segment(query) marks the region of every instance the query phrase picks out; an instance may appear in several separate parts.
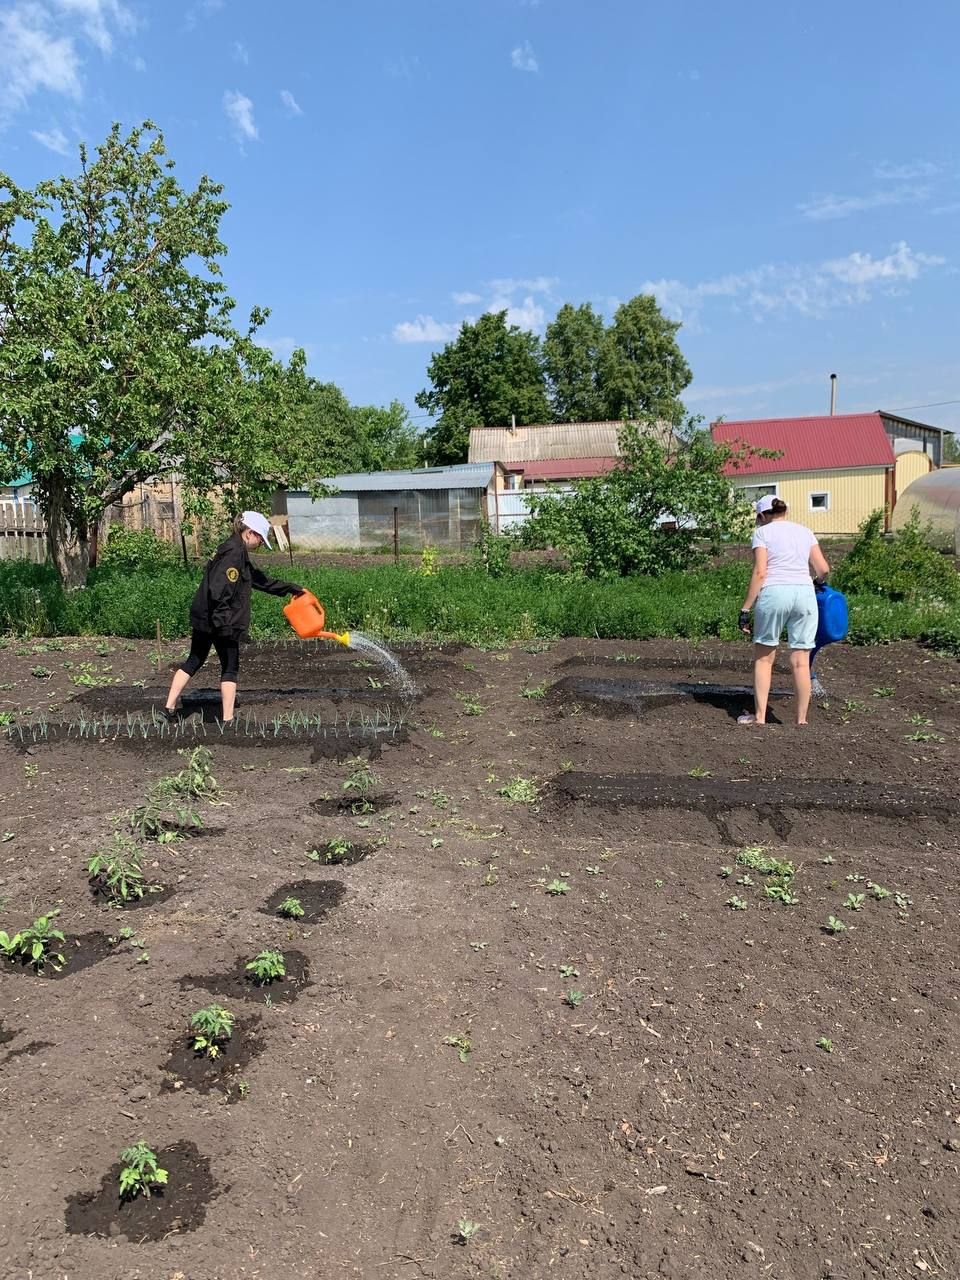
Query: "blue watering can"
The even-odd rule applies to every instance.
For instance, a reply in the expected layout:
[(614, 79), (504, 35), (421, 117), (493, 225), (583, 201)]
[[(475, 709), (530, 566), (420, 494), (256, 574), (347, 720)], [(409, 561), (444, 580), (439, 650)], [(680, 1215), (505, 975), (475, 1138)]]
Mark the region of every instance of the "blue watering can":
[(815, 584), (818, 612), (818, 625), (814, 648), (811, 652), (810, 663), (813, 691), (816, 697), (822, 698), (827, 696), (827, 691), (813, 672), (814, 663), (819, 651), (827, 645), (844, 640), (848, 634), (849, 622), (848, 604), (845, 595), (826, 584)]

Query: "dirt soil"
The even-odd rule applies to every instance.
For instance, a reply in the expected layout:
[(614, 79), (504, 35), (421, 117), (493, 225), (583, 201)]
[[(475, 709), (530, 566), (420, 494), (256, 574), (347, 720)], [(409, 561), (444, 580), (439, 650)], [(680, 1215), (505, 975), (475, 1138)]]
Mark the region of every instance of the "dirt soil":
[[(69, 941), (99, 934), (95, 964), (71, 965), (52, 982), (0, 960), (0, 1275), (6, 1280), (409, 1280), (610, 1280), (620, 1278), (842, 1280), (960, 1277), (960, 947), (957, 930), (960, 838), (960, 664), (912, 646), (827, 651), (818, 665), (831, 699), (802, 730), (792, 726), (788, 672), (778, 668), (775, 725), (738, 727), (749, 696), (749, 650), (740, 646), (569, 641), (538, 649), (405, 651), (421, 696), (406, 706), (376, 667), (317, 644), (246, 649), (240, 702), (256, 720), (301, 711), (334, 728), (350, 716), (403, 715), (407, 737), (371, 742), (361, 761), (315, 753), (310, 728), (269, 740), (244, 730), (228, 746), (200, 718), (211, 700), (197, 698), (188, 740), (149, 735), (135, 752), (96, 737), (0, 746), (0, 927), (12, 932), (51, 908)], [(163, 694), (175, 648), (117, 642), (69, 641), (0, 648), (0, 709), (15, 727), (43, 715), (54, 723), (126, 710), (145, 713)], [(183, 767), (176, 743), (210, 746), (221, 799), (199, 805), (205, 828), (197, 837), (147, 845), (147, 876), (167, 889), (133, 912), (110, 911), (90, 895), (85, 862), (159, 777)], [(216, 999), (237, 1014), (239, 1042), (214, 1072), (185, 1054), (191, 1014)], [(119, 1151), (143, 1138), (171, 1173), (165, 1192), (121, 1207), (115, 1191)], [(255, 990), (243, 966), (264, 948), (283, 951), (291, 979)], [(335, 839), (363, 848), (361, 860), (326, 863), (322, 854)], [(275, 909), (288, 894), (302, 899), (304, 919), (282, 918)]]

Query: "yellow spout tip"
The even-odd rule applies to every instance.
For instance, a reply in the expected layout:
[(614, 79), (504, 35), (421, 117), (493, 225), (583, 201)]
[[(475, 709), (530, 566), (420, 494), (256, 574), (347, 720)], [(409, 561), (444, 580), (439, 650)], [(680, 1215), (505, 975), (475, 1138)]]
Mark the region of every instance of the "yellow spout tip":
[(350, 648), (350, 632), (345, 632), (337, 635), (337, 640), (345, 647)]

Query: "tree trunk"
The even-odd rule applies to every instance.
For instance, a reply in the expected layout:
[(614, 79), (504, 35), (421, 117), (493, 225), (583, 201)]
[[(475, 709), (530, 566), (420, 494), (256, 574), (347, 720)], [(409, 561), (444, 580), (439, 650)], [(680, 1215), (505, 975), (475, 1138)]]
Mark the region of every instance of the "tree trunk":
[(55, 473), (40, 488), (39, 497), (47, 528), (47, 544), (48, 554), (66, 591), (71, 592), (84, 586), (89, 565), (89, 551), (88, 532), (84, 523), (77, 521), (78, 528), (71, 524), (67, 509), (67, 495), (66, 486), (62, 477)]

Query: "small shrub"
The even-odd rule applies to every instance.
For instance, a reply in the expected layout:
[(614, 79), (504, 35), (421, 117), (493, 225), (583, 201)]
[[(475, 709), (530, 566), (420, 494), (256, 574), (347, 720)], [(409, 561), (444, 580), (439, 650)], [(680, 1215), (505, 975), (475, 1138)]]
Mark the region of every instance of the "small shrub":
[(211, 1058), (216, 1058), (222, 1050), (223, 1044), (231, 1038), (235, 1020), (235, 1016), (216, 1002), (195, 1012), (190, 1019), (193, 1037), (193, 1047), (196, 1052), (205, 1054)]
[(511, 802), (516, 803), (535, 804), (539, 798), (539, 790), (534, 780), (516, 776), (509, 783), (498, 789), (497, 795)]
[(39, 972), (49, 960), (55, 970), (59, 971), (66, 962), (64, 955), (56, 948), (65, 942), (65, 936), (62, 931), (52, 927), (50, 922), (60, 914), (60, 909), (54, 909), (35, 919), (32, 925), (11, 936), (0, 929), (0, 951), (7, 959), (28, 961)]
[(255, 981), (259, 985), (265, 985), (284, 977), (286, 972), (284, 956), (281, 952), (274, 950), (263, 950), (245, 966), (246, 970), (252, 973)]
[(951, 603), (960, 602), (960, 578), (947, 558), (930, 543), (930, 526), (921, 526), (918, 510), (915, 506), (907, 523), (890, 538), (883, 535), (883, 512), (875, 511), (860, 527), (860, 537), (833, 575), (835, 585), (845, 592), (867, 592), (897, 601), (928, 597)]
[(297, 898), (293, 896), (288, 896), (278, 907), (278, 913), (282, 916), (293, 919), (298, 919), (303, 917), (305, 913), (301, 901)]
[(117, 903), (123, 903), (143, 897), (148, 888), (142, 868), (142, 851), (135, 841), (117, 832), (113, 837), (112, 843), (108, 848), (98, 851), (89, 861), (87, 871), (92, 884), (107, 898)]
[(152, 1188), (167, 1186), (168, 1178), (167, 1170), (159, 1168), (157, 1155), (141, 1140), (134, 1146), (125, 1149), (119, 1154), (122, 1166), (119, 1177), (120, 1200), (131, 1200), (140, 1194), (150, 1199)]
[(110, 529), (106, 545), (99, 558), (101, 568), (116, 571), (148, 571), (176, 566), (179, 558), (172, 544), (159, 537), (150, 529), (137, 530), (127, 529), (121, 525), (113, 525)]

